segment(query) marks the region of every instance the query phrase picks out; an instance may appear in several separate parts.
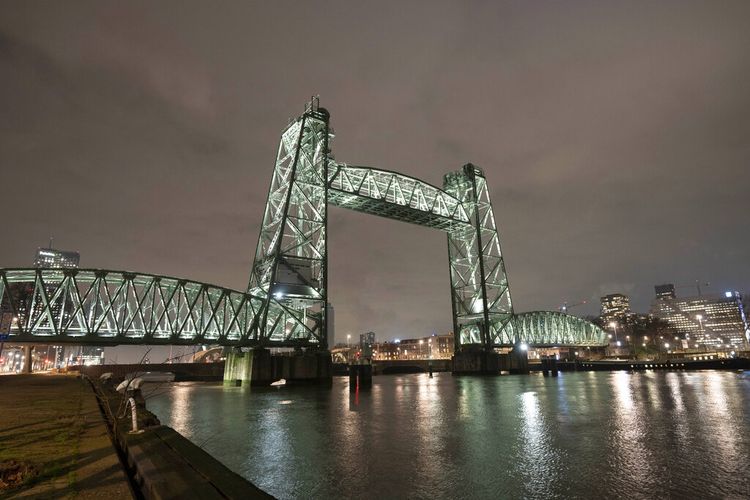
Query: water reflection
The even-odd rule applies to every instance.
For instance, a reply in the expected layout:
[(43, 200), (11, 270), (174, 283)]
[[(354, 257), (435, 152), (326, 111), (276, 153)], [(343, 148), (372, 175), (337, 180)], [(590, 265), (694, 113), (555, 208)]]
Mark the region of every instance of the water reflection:
[(375, 377), (372, 390), (351, 394), (346, 378), (336, 378), (331, 389), (285, 387), (279, 390), (230, 388), (208, 384), (175, 384), (170, 391), (148, 400), (148, 405), (162, 420), (203, 446), (220, 460), (278, 498), (589, 498), (620, 496), (632, 498), (670, 497), (675, 498), (749, 497), (747, 466), (750, 456), (747, 417), (750, 412), (750, 378), (728, 372), (631, 374), (623, 373), (565, 373), (555, 380), (539, 376), (455, 377), (448, 374)]
[[(189, 423), (191, 416), (191, 412), (192, 408), (190, 394), (192, 390), (192, 386), (178, 386), (173, 389), (172, 394), (173, 398), (171, 418), (172, 420), (172, 426), (179, 429), (186, 429), (190, 428)], [(188, 435), (187, 437), (192, 437)]]
[(520, 404), (519, 411), (521, 415), (521, 435), (522, 449), (519, 457), (521, 461), (520, 471), (525, 480), (525, 488), (530, 496), (549, 498), (554, 495), (554, 491), (550, 486), (558, 480), (558, 471), (561, 464), (560, 453), (552, 446), (551, 431), (544, 415), (541, 411), (537, 392), (528, 391), (519, 395)]
[(713, 372), (706, 374), (701, 395), (706, 400), (705, 409), (705, 415), (706, 423), (714, 429), (712, 446), (714, 450), (711, 460), (715, 468), (725, 476), (736, 462), (743, 459), (747, 461), (747, 452), (745, 457), (741, 457), (737, 447), (736, 430), (744, 426), (746, 433), (749, 427), (747, 419), (737, 419), (738, 412), (734, 411), (727, 395), (727, 390), (720, 373)]
[(617, 482), (611, 485), (612, 489), (629, 488), (636, 484), (639, 489), (649, 484), (654, 479), (644, 438), (648, 421), (643, 406), (643, 400), (635, 401), (632, 384), (640, 388), (646, 388), (647, 392), (651, 390), (650, 386), (652, 382), (648, 377), (640, 377), (641, 374), (633, 374), (625, 372), (617, 372), (610, 375), (614, 398), (614, 403), (612, 408), (613, 416), (611, 423), (611, 429), (607, 429), (611, 444), (607, 454), (610, 461), (618, 473), (613, 479)]
[(684, 373), (677, 373), (673, 372), (665, 374), (665, 380), (668, 387), (673, 407), (674, 422), (677, 439), (678, 450), (681, 452), (686, 449), (690, 442), (690, 423), (687, 417), (687, 409), (684, 402), (683, 395), (682, 378), (684, 378)]

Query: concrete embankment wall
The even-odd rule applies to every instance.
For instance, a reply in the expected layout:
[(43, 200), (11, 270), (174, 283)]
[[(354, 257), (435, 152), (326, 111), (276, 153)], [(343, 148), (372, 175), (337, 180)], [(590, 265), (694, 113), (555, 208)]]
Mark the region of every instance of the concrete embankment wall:
[(149, 372), (174, 372), (176, 381), (221, 381), (224, 373), (224, 362), (216, 362), (214, 363), (185, 363), (163, 364), (128, 364), (106, 365), (95, 365), (79, 367), (70, 367), (71, 370), (78, 370), (93, 379), (98, 379), (104, 373), (113, 373), (113, 380), (122, 380), (127, 374)]
[(431, 366), (433, 372), (446, 372), (452, 370), (452, 363), (451, 359), (434, 359), (432, 360), (379, 360), (373, 361), (373, 374), (377, 375), (384, 374), (393, 374), (423, 372), (428, 372)]
[(224, 378), (225, 382), (234, 384), (264, 386), (283, 378), (289, 383), (330, 384), (332, 375), (332, 365), (330, 353), (326, 351), (317, 351), (284, 355), (272, 355), (269, 350), (257, 348), (246, 351), (233, 351), (227, 354)]
[(138, 406), (137, 418), (138, 426), (144, 432), (136, 434), (131, 433), (132, 422), (130, 409), (125, 407), (126, 399), (109, 387), (93, 383), (103, 411), (112, 431), (123, 461), (134, 483), (144, 498), (161, 500), (190, 498), (213, 499), (266, 499), (273, 498), (242, 477), (230, 470), (213, 457), (170, 427), (161, 425), (156, 417), (145, 409), (142, 399)]

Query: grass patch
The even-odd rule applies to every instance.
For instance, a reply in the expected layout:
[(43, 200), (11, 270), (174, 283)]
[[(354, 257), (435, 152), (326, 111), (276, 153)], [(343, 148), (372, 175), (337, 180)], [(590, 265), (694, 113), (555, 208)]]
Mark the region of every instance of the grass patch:
[[(7, 464), (13, 478), (4, 489), (24, 489), (47, 479), (60, 479), (68, 483), (68, 487), (74, 487), (76, 479), (74, 470), (78, 454), (80, 438), (86, 424), (82, 411), (82, 398), (86, 396), (86, 388), (81, 380), (73, 377), (32, 376), (0, 376), (0, 464)], [(13, 471), (14, 464), (22, 464), (23, 472), (19, 481)]]

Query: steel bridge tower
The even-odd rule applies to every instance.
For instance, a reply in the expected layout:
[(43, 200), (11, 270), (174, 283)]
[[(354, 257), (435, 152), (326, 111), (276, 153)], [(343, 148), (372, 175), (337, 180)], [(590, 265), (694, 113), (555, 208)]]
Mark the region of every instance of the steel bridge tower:
[(282, 134), (247, 293), (265, 297), (257, 324), (260, 338), (276, 341), (311, 340), (326, 348), (327, 254), (326, 244), (327, 208), (329, 203), (360, 211), (444, 230), (448, 235), (453, 322), (457, 349), (469, 344), (491, 349), (494, 344), (514, 340), (511, 323), (513, 308), (495, 220), (486, 180), (481, 169), (471, 164), (445, 176), (443, 191), (419, 180), (387, 171), (338, 163), (331, 159), (329, 113), (314, 98), (307, 106), (303, 115), (291, 123)]
[(318, 99), (313, 99), (307, 106), (304, 114), (287, 126), (281, 137), (248, 287), (248, 293), (264, 298), (257, 319), (258, 337), (271, 341), (291, 342), (295, 340), (315, 342), (323, 348), (327, 347), (326, 309), (327, 299), (327, 225), (329, 145), (330, 136), (328, 111), (318, 107)]
[(495, 344), (514, 343), (518, 341), (513, 334), (511, 321), (513, 314), (512, 302), (494, 214), (484, 173), (479, 167), (469, 163), (459, 171), (448, 174), (444, 177), (444, 190), (461, 201), (470, 223), (448, 232), (448, 245), (451, 283), (454, 333), (457, 351), (465, 345), (478, 345), (491, 350)]

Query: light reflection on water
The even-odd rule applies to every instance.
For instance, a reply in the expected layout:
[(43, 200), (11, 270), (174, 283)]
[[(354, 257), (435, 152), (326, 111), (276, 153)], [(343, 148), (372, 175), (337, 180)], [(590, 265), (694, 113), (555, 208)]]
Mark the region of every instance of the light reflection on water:
[(750, 497), (750, 479), (746, 471), (750, 457), (750, 375), (730, 372), (694, 372), (596, 373), (565, 373), (557, 378), (544, 378), (539, 375), (492, 377), (454, 377), (449, 374), (390, 376), (375, 376), (373, 389), (350, 395), (347, 378), (334, 378), (333, 388), (297, 387), (247, 389), (200, 383), (177, 383), (171, 390), (148, 400), (147, 405), (166, 424), (174, 427), (237, 472), (279, 498), (587, 498), (617, 497), (638, 498), (709, 498)]

